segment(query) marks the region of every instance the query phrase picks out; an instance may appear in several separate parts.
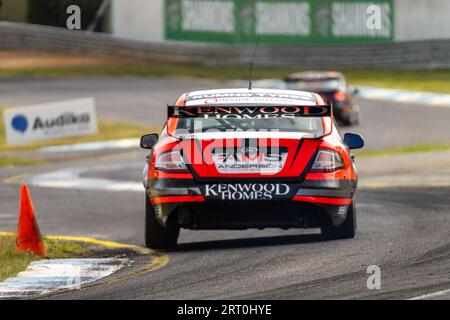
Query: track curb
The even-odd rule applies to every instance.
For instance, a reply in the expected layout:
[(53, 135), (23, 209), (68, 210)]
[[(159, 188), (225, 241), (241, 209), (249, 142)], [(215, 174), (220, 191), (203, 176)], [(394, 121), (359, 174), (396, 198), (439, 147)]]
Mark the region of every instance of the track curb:
[[(132, 251), (140, 256), (150, 256), (150, 261), (146, 263), (144, 267), (116, 276), (115, 273), (132, 264), (132, 259), (105, 258), (101, 259), (82, 258), (78, 259), (53, 259), (35, 260), (23, 271), (16, 276), (5, 280), (4, 282), (0, 282), (0, 299), (6, 299), (41, 298), (72, 291), (76, 289), (81, 290), (91, 287), (112, 283), (157, 270), (168, 264), (169, 258), (167, 254), (135, 245), (97, 239), (92, 237), (70, 236), (51, 235), (43, 237), (52, 240), (76, 242), (95, 245), (110, 249), (127, 249)], [(78, 282), (71, 286), (67, 285), (68, 279), (77, 279)], [(16, 234), (13, 232), (0, 232), (0, 236), (11, 236)], [(64, 272), (64, 277), (54, 275), (52, 270), (57, 273)], [(84, 267), (85, 274), (81, 275), (79, 270)], [(46, 277), (41, 277), (43, 272)], [(105, 271), (99, 274), (99, 270)], [(89, 276), (89, 273), (97, 276)]]

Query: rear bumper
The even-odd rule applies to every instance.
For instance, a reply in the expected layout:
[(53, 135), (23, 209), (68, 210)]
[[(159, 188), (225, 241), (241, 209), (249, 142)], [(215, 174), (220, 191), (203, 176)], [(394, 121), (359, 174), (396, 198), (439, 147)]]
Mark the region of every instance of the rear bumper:
[(333, 116), (338, 120), (346, 120), (350, 119), (354, 111), (354, 109), (351, 102), (350, 101), (347, 101), (343, 102), (333, 102)]
[(154, 208), (157, 220), (164, 225), (169, 215), (175, 212), (178, 216), (178, 222), (182, 227), (192, 229), (237, 229), (273, 227), (280, 228), (312, 228), (319, 227), (323, 219), (331, 219), (334, 226), (338, 226), (345, 220), (348, 208), (352, 203), (356, 184), (356, 180), (306, 180), (301, 183), (288, 183), (293, 193), (282, 199), (264, 200), (243, 200), (237, 201), (212, 199), (205, 196), (203, 185), (191, 180), (160, 179), (151, 182), (147, 189), (150, 201)]

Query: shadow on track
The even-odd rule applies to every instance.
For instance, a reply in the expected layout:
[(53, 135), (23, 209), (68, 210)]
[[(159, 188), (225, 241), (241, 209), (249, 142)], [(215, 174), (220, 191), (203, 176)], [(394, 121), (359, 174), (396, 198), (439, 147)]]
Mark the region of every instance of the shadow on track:
[(176, 249), (170, 250), (171, 252), (188, 251), (199, 251), (217, 249), (222, 249), (245, 248), (256, 247), (273, 246), (319, 242), (324, 241), (320, 234), (309, 234), (307, 235), (296, 235), (276, 236), (272, 236), (253, 238), (230, 239), (224, 240), (219, 240), (185, 243), (178, 244)]

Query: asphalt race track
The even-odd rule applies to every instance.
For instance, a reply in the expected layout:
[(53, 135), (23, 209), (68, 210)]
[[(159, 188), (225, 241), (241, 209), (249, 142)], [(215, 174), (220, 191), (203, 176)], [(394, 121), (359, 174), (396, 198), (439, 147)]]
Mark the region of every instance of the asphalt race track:
[[(445, 152), (420, 155), (406, 155), (356, 160), (360, 170), (360, 187), (356, 196), (358, 220), (357, 237), (351, 240), (322, 241), (315, 230), (258, 230), (235, 231), (181, 231), (178, 249), (167, 253), (170, 259), (168, 265), (155, 271), (123, 280), (50, 297), (64, 299), (212, 299), (218, 298), (283, 299), (407, 299), (429, 294), (428, 298), (449, 299), (450, 284), (450, 154)], [(165, 114), (165, 105), (174, 101), (181, 92), (192, 89), (227, 86), (231, 84), (185, 80), (131, 78), (121, 78), (0, 80), (0, 105), (21, 105), (92, 96), (96, 97), (100, 118), (134, 122), (160, 126)], [(113, 191), (30, 187), (42, 231), (47, 234), (87, 236), (143, 245), (144, 191)], [(450, 136), (448, 125), (450, 109), (428, 107), (420, 105), (403, 105), (361, 100), (362, 124), (352, 130), (365, 135), (368, 150), (423, 143), (448, 143)], [(51, 165), (22, 168), (1, 168), (0, 176), (0, 231), (13, 231), (16, 227), (18, 195), (18, 185), (5, 183), (3, 179), (26, 174), (25, 179), (31, 179), (34, 175), (74, 168), (85, 168), (79, 177), (140, 183), (145, 153), (137, 149), (124, 153), (61, 162)], [(366, 285), (367, 277), (366, 268), (375, 264), (381, 269), (381, 290), (369, 290)], [(139, 257), (134, 265), (142, 264), (147, 257)]]

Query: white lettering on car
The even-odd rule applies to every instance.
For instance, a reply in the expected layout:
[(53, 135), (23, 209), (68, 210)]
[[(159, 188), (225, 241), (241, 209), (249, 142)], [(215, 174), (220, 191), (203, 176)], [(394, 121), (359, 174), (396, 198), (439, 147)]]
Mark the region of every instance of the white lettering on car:
[(207, 184), (205, 187), (205, 196), (222, 200), (269, 200), (275, 197), (282, 197), (288, 195), (290, 191), (289, 185), (285, 184), (259, 183), (239, 183), (237, 184)]
[(219, 194), (213, 189), (218, 185), (212, 184), (214, 185), (206, 185), (205, 195), (208, 196), (216, 196)]

